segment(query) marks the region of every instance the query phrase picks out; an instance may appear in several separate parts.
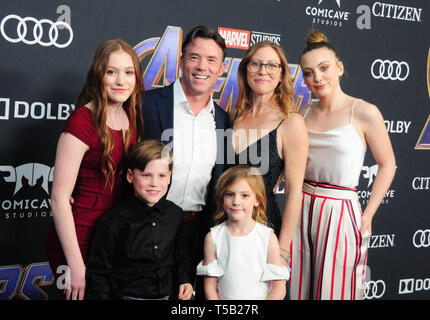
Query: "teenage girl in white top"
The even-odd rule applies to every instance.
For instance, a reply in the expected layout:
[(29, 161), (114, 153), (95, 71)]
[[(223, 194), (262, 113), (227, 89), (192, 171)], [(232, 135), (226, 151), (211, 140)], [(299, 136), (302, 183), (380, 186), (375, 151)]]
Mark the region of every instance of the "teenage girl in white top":
[(239, 300), (283, 299), (286, 292), (285, 280), (289, 279), (289, 272), (287, 267), (282, 266), (279, 245), (276, 237), (272, 229), (266, 226), (267, 218), (265, 213), (266, 205), (266, 194), (263, 180), (258, 170), (241, 164), (225, 171), (219, 179), (217, 184), (216, 195), (218, 210), (214, 220), (219, 223), (206, 235), (204, 246), (204, 260), (197, 266), (197, 274), (204, 275), (204, 286), (206, 299)]
[[(304, 116), (309, 136), (309, 152), (304, 184), (302, 213), (298, 223), (292, 246), (291, 299), (363, 299), (363, 293), (368, 240), (372, 232), (371, 227), (373, 217), (391, 183), (395, 173), (395, 159), (389, 137), (381, 114), (376, 106), (345, 94), (340, 87), (340, 79), (345, 69), (334, 47), (328, 43), (325, 35), (315, 30), (307, 37), (307, 46), (300, 57), (300, 63), (306, 84), (311, 91), (319, 100), (316, 104), (304, 107), (300, 111)], [(369, 147), (378, 166), (378, 172), (374, 181), (369, 201), (363, 213), (355, 191), (358, 182), (367, 145)]]

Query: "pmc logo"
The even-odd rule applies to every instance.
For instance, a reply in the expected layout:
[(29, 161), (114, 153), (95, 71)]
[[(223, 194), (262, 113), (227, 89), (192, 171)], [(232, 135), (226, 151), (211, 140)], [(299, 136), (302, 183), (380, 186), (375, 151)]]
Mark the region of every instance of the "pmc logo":
[(430, 229), (425, 229), (427, 230), (417, 230), (414, 234), (413, 239), (413, 243), (416, 248), (426, 247), (430, 247)]
[(403, 81), (408, 77), (409, 73), (409, 64), (403, 61), (400, 62), (395, 60), (393, 61), (388, 60), (376, 59), (371, 66), (371, 73), (374, 79), (392, 80), (396, 80)]
[[(58, 48), (64, 48), (70, 45), (73, 39), (73, 31), (69, 24), (63, 21), (58, 21), (54, 22), (48, 19), (44, 19), (38, 20), (32, 17), (28, 17), (22, 18), (17, 15), (12, 14), (3, 18), (0, 25), (0, 31), (3, 37), (8, 41), (14, 43), (23, 42), (26, 44), (31, 45), (38, 44), (44, 46), (50, 46), (54, 45)], [(59, 32), (66, 32), (65, 38), (67, 41), (63, 43), (59, 42)], [(14, 25), (17, 30), (13, 30)]]

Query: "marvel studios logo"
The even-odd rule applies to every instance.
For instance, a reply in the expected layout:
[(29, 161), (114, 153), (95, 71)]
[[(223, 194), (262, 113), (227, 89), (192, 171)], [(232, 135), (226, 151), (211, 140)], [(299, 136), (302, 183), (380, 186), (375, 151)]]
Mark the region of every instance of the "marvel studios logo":
[(226, 47), (230, 48), (246, 50), (257, 43), (264, 41), (271, 41), (279, 45), (281, 40), (281, 35), (279, 34), (270, 33), (255, 31), (244, 30), (227, 28), (223, 27), (218, 27), (218, 33), (225, 39)]

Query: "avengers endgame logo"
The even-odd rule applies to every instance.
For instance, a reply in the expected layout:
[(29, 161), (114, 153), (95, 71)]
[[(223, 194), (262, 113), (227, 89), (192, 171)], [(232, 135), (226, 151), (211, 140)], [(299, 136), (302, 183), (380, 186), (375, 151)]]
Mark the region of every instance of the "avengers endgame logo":
[(33, 263), (25, 267), (17, 265), (0, 266), (0, 300), (48, 300), (48, 295), (41, 289), (54, 283), (54, 277), (48, 263), (46, 262), (41, 262), (39, 263)]
[[(53, 176), (54, 168), (40, 163), (27, 163), (16, 167), (9, 165), (4, 165), (0, 166), (0, 188), (2, 197), (0, 200), (0, 216), (8, 220), (17, 219), (42, 218), (53, 216), (50, 208), (49, 183), (53, 181)], [(10, 196), (5, 198), (2, 196), (10, 194)]]
[[(149, 90), (171, 84), (181, 75), (179, 60), (181, 56), (181, 51), (183, 32), (182, 28), (168, 25), (162, 37), (156, 37), (147, 39), (137, 44), (134, 48), (142, 64), (145, 90)], [(219, 78), (213, 90), (213, 98), (222, 108), (228, 111), (231, 107), (235, 105), (238, 98), (238, 90), (237, 71), (241, 59), (230, 57), (225, 58), (226, 67), (225, 74)], [(296, 92), (296, 108), (311, 101), (311, 94), (304, 82), (302, 73), (298, 64), (289, 64)], [(250, 39), (243, 36), (245, 40), (243, 44), (245, 46)]]
[[(430, 115), (429, 115), (426, 122), (424, 127), (420, 135), (416, 144), (415, 149), (430, 150)], [(428, 52), (427, 67), (427, 85), (429, 97), (430, 97), (430, 47)]]

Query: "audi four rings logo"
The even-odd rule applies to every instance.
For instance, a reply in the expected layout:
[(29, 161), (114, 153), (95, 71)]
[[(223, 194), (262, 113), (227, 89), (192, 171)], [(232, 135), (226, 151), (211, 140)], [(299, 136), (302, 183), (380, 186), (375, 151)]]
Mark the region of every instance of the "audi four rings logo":
[[(61, 21), (54, 22), (47, 19), (38, 20), (32, 17), (28, 17), (22, 18), (17, 15), (12, 14), (3, 18), (0, 25), (0, 30), (3, 37), (8, 41), (14, 43), (23, 42), (29, 45), (39, 44), (43, 46), (49, 46), (53, 45), (59, 48), (64, 48), (70, 45), (73, 39), (73, 30), (68, 23)], [(18, 23), (16, 25), (16, 35), (7, 34), (5, 30), (5, 26), (7, 23), (11, 24), (15, 19)], [(68, 33), (68, 40), (64, 43), (57, 42), (60, 30), (60, 25), (62, 30), (66, 30)], [(32, 32), (28, 32), (28, 22), (34, 23)], [(49, 41), (43, 41), (43, 36), (46, 31), (48, 32)], [(49, 30), (43, 26), (45, 25), (49, 26)], [(9, 26), (8, 30), (10, 30)]]
[(382, 297), (384, 295), (386, 287), (385, 282), (382, 280), (379, 280), (375, 281), (369, 281), (365, 283), (364, 294), (364, 298), (367, 299), (378, 299)]
[(413, 239), (413, 243), (416, 248), (426, 247), (430, 247), (430, 229), (425, 229), (427, 230), (417, 230), (414, 234)]
[(376, 59), (371, 66), (371, 73), (374, 79), (392, 80), (396, 80), (403, 81), (408, 77), (409, 73), (409, 65), (404, 61), (399, 62), (395, 60), (393, 61), (388, 60)]

